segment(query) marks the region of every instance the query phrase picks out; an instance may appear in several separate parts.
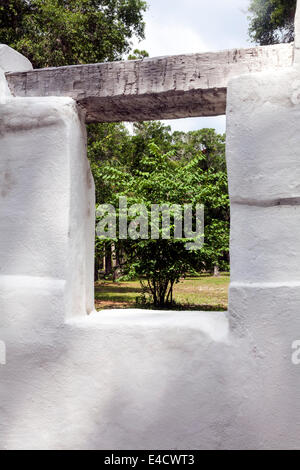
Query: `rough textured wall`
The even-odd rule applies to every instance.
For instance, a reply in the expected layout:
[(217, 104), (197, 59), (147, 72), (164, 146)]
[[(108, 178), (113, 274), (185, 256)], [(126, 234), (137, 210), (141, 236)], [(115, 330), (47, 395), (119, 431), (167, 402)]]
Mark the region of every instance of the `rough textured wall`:
[(227, 159), (231, 205), (231, 281), (229, 310), (233, 332), (250, 340), (252, 352), (257, 364), (257, 373), (251, 380), (259, 386), (249, 390), (253, 404), (252, 423), (257, 429), (261, 445), (266, 447), (283, 446), (299, 447), (300, 423), (300, 409), (298, 397), (300, 388), (300, 369), (291, 362), (292, 343), (300, 337), (300, 238), (299, 234), (300, 220), (300, 93), (299, 68), (295, 67), (273, 73), (254, 74), (236, 79), (229, 85), (227, 117)]
[(0, 190), (1, 194), (0, 217), (0, 339), (7, 345), (7, 365), (0, 365), (0, 449), (179, 449), (231, 449), (299, 448), (300, 414), (297, 404), (300, 376), (297, 368), (291, 364), (291, 343), (300, 333), (299, 313), (300, 299), (298, 220), (299, 129), (300, 117), (298, 69), (290, 69), (238, 78), (230, 82), (228, 97), (228, 164), (232, 205), (232, 281), (230, 293), (230, 321), (225, 313), (122, 311), (86, 314), (92, 311), (93, 186), (85, 153), (85, 135), (75, 102), (68, 98), (11, 98), (2, 77), (3, 93), (0, 108)]

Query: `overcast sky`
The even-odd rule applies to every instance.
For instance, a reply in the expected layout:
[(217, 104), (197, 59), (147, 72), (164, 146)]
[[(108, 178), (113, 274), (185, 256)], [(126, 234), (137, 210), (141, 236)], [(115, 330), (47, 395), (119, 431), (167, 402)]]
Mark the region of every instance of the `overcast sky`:
[[(135, 43), (135, 47), (147, 50), (151, 57), (186, 53), (215, 51), (225, 49), (245, 47), (251, 45), (248, 39), (247, 11), (250, 0), (148, 0), (148, 10), (145, 15), (146, 29), (146, 39), (139, 44)], [(216, 118), (197, 118), (169, 121), (165, 121), (171, 124), (173, 129), (187, 131), (207, 127), (215, 127), (218, 132), (225, 132), (225, 116)]]

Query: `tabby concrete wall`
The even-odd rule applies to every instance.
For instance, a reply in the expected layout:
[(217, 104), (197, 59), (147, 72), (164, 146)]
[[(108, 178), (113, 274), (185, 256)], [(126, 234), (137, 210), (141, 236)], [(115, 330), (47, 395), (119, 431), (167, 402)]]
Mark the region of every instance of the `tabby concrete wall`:
[[(300, 371), (291, 362), (291, 344), (299, 332), (298, 217), (299, 142), (300, 106), (295, 94), (298, 71), (290, 68), (281, 72), (253, 75), (235, 79), (230, 83), (228, 93), (228, 163), (232, 209), (232, 278), (229, 313), (128, 311), (93, 312), (93, 283), (94, 191), (85, 148), (84, 118), (71, 98), (12, 98), (2, 77), (2, 101), (0, 105), (1, 174), (0, 237), (0, 340), (6, 343), (6, 365), (0, 365), (0, 449), (7, 449), (195, 449), (300, 448), (300, 411), (297, 403)], [(29, 65), (11, 51), (14, 70)], [(285, 206), (276, 203), (285, 200)]]

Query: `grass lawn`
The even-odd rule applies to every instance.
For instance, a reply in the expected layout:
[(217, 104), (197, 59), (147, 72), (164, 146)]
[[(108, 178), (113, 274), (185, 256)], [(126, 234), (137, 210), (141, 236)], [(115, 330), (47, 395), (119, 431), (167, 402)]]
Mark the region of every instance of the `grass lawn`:
[[(227, 309), (228, 299), (229, 274), (223, 273), (218, 277), (214, 277), (209, 275), (203, 274), (197, 277), (188, 277), (175, 286), (174, 293), (174, 299), (176, 303), (176, 309), (203, 310), (222, 311)], [(110, 309), (136, 308), (135, 299), (141, 292), (140, 284), (138, 281), (120, 282), (115, 282), (103, 280), (96, 283), (95, 288), (96, 306), (97, 310)]]

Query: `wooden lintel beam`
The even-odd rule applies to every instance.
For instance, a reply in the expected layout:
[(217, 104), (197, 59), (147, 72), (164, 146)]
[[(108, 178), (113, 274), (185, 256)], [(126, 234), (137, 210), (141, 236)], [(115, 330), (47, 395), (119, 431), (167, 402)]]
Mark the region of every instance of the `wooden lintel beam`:
[(291, 66), (293, 61), (293, 44), (283, 44), (279, 45), (259, 47), (247, 49), (237, 49), (218, 52), (160, 57), (141, 60), (60, 67), (41, 69), (20, 73), (6, 73), (9, 86), (14, 96), (23, 97), (54, 96), (68, 96), (73, 98), (86, 110), (86, 122), (136, 121), (222, 115), (226, 113), (226, 91), (229, 80), (238, 75)]

